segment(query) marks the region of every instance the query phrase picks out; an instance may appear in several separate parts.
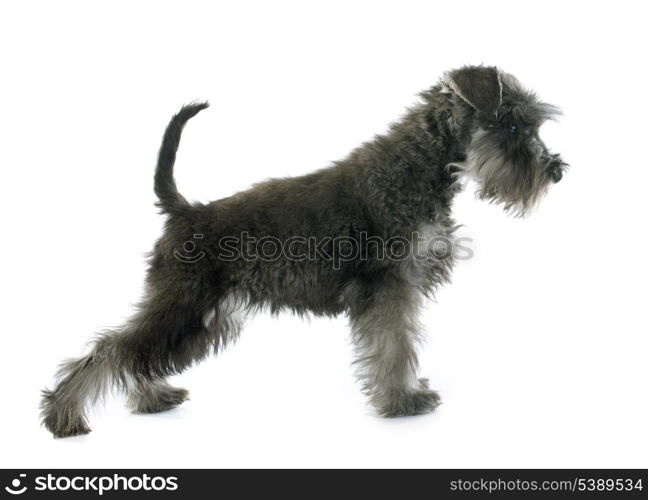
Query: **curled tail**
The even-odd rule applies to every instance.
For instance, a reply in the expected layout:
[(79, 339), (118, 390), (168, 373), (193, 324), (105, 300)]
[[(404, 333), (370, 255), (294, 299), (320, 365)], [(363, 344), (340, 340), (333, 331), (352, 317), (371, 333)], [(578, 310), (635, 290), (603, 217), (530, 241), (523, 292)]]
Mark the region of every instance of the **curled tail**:
[(169, 123), (164, 134), (158, 157), (154, 180), (154, 190), (159, 200), (157, 204), (163, 212), (170, 213), (175, 209), (188, 204), (183, 196), (178, 193), (173, 175), (173, 169), (182, 131), (186, 122), (202, 110), (209, 106), (208, 102), (200, 103), (186, 105), (176, 114), (175, 114)]

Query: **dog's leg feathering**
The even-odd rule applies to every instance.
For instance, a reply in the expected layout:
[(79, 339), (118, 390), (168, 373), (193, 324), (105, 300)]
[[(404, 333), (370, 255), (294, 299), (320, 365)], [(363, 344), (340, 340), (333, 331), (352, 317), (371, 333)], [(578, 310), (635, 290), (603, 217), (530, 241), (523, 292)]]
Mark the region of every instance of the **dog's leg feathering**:
[(44, 390), (42, 394), (41, 410), (42, 424), (56, 437), (66, 437), (90, 433), (85, 408), (89, 400), (96, 401), (114, 381), (110, 365), (114, 363), (114, 343), (109, 339), (117, 333), (101, 337), (95, 341), (92, 351), (87, 355), (80, 358), (67, 361), (62, 364), (57, 374), (58, 381), (54, 390)]
[(385, 284), (376, 288), (368, 298), (356, 299), (356, 305), (350, 309), (353, 342), (357, 356), (355, 363), (357, 367), (357, 374), (365, 391), (381, 416), (390, 417), (423, 414), (434, 410), (441, 403), (438, 394), (428, 388), (427, 380), (417, 378), (418, 365), (416, 347), (419, 337), (416, 319), (420, 299), (416, 290), (404, 284)]

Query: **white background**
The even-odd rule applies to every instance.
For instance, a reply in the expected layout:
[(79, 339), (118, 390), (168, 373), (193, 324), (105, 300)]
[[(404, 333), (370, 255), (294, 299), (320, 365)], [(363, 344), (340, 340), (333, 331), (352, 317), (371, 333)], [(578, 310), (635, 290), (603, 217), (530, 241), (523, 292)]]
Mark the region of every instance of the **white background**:
[[(0, 467), (648, 467), (648, 434), (646, 294), (646, 122), (645, 17), (640, 3), (520, 2), (327, 2), (102, 2), (3, 2), (0, 10), (2, 183), (2, 307)], [(248, 326), (237, 346), (174, 379), (173, 383), (190, 389), (192, 400), (176, 410), (156, 416), (131, 416), (117, 397), (92, 414), (93, 434), (57, 441), (38, 425), (39, 389), (51, 384), (56, 365), (65, 357), (80, 355), (92, 333), (121, 323), (141, 294), (146, 254), (161, 231), (162, 220), (153, 205), (152, 176), (159, 140), (169, 118), (184, 102), (207, 98), (213, 105), (186, 127), (176, 169), (179, 190), (191, 199), (206, 201), (226, 196), (268, 177), (304, 174), (339, 158), (399, 117), (419, 91), (434, 84), (444, 71), (468, 63), (494, 64), (511, 73), (565, 112), (561, 123), (546, 125), (542, 134), (550, 148), (561, 153), (573, 168), (531, 217), (519, 221), (475, 199), (471, 188), (457, 197), (456, 219), (466, 225), (461, 234), (473, 238), (474, 259), (458, 263), (452, 285), (443, 288), (424, 314), (429, 339), (421, 352), (422, 372), (445, 400), (436, 414), (388, 421), (373, 415), (353, 378), (346, 319), (304, 321), (288, 316), (258, 316)]]

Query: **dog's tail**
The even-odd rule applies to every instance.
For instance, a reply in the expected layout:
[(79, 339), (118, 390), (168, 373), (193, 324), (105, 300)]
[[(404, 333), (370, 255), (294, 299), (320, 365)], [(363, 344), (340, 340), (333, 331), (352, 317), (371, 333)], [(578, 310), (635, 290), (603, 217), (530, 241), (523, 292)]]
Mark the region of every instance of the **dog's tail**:
[(164, 134), (158, 157), (154, 180), (154, 191), (160, 201), (156, 204), (166, 213), (172, 213), (177, 209), (188, 204), (185, 198), (178, 193), (173, 174), (173, 169), (182, 131), (186, 122), (202, 110), (210, 105), (206, 102), (185, 105), (177, 114), (175, 114), (169, 123)]

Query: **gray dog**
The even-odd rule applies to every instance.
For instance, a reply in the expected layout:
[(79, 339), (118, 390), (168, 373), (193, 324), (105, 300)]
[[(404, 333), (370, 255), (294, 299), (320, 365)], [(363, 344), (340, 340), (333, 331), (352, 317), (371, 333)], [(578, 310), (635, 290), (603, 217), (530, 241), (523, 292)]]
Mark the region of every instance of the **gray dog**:
[(439, 397), (418, 374), (416, 347), (420, 334), (416, 319), (420, 301), (448, 279), (454, 259), (453, 252), (435, 252), (438, 241), (452, 242), (456, 225), (451, 216), (453, 198), (461, 189), (460, 179), (467, 176), (478, 182), (478, 197), (502, 204), (506, 211), (523, 216), (543, 195), (550, 184), (560, 181), (566, 165), (557, 154), (550, 154), (537, 133), (542, 123), (558, 114), (557, 108), (540, 101), (514, 77), (493, 67), (471, 66), (447, 73), (435, 87), (421, 93), (421, 101), (385, 134), (361, 146), (332, 166), (301, 177), (270, 180), (238, 194), (206, 205), (188, 202), (177, 191), (172, 171), (183, 125), (208, 104), (186, 105), (173, 117), (163, 137), (154, 184), (162, 212), (166, 215), (165, 231), (152, 251), (146, 284), (146, 295), (134, 317), (121, 329), (99, 335), (88, 355), (63, 363), (54, 389), (43, 391), (42, 422), (57, 438), (89, 433), (85, 408), (112, 387), (125, 391), (130, 409), (141, 414), (171, 410), (187, 399), (188, 391), (170, 386), (165, 380), (237, 339), (244, 316), (260, 308), (320, 316), (349, 315), (357, 359), (355, 363), (363, 388), (380, 415), (388, 417), (420, 414), (434, 410), (440, 403)]

